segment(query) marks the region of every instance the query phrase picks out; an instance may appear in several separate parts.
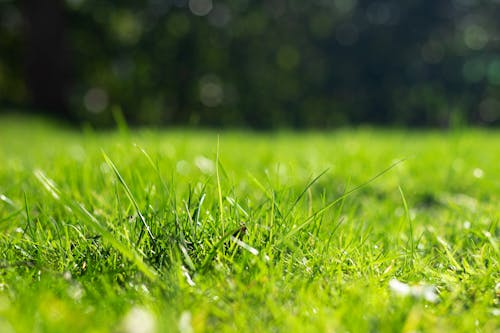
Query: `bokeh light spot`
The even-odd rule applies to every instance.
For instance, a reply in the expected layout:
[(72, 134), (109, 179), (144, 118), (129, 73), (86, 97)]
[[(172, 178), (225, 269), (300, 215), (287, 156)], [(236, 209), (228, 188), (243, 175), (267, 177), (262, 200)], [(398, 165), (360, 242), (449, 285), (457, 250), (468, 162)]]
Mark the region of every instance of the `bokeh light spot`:
[(92, 113), (100, 113), (106, 109), (109, 101), (107, 92), (103, 89), (94, 87), (88, 90), (84, 97), (84, 104), (87, 110)]
[(189, 8), (193, 14), (197, 15), (198, 16), (204, 16), (209, 14), (213, 8), (213, 4), (212, 0), (190, 0), (189, 3)]
[(473, 24), (466, 26), (464, 33), (464, 42), (467, 47), (474, 50), (479, 50), (484, 48), (488, 42), (489, 38), (488, 34), (486, 30), (480, 26)]
[(111, 17), (111, 22), (110, 22), (112, 30), (118, 40), (124, 43), (129, 44), (136, 44), (139, 40), (141, 36), (143, 31), (143, 27), (141, 21), (134, 13), (127, 11), (121, 11), (114, 13)]
[(474, 177), (479, 179), (484, 177), (484, 172), (483, 170), (479, 168), (475, 168), (473, 171), (473, 175)]
[(152, 313), (148, 310), (144, 308), (140, 307), (133, 307), (126, 315), (123, 320), (122, 327), (122, 331), (128, 333), (152, 333), (156, 331), (156, 322), (154, 317)]
[(202, 104), (208, 107), (214, 107), (218, 106), (223, 103), (224, 99), (224, 91), (223, 86), (221, 80), (217, 76), (212, 74), (208, 74), (201, 78), (200, 81), (199, 86), (200, 100)]

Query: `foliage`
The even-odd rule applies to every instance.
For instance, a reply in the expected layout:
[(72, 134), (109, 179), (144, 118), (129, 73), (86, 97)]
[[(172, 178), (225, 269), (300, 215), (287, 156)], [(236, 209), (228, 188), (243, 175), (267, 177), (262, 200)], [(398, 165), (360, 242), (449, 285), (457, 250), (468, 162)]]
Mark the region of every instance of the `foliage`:
[[(67, 19), (67, 36), (72, 48), (74, 69), (71, 103), (73, 112), (97, 124), (110, 124), (113, 113), (121, 110), (130, 123), (175, 125), (180, 124), (217, 126), (232, 125), (256, 128), (325, 128), (353, 123), (369, 123), (423, 126), (452, 126), (462, 123), (496, 124), (499, 120), (500, 61), (496, 37), (499, 33), (497, 0), (480, 1), (472, 0), (415, 1), (317, 0), (306, 1), (286, 0), (258, 1), (172, 0), (130, 1), (66, 0), (64, 7)], [(2, 17), (1, 46), (6, 51), (0, 57), (0, 101), (5, 105), (24, 105), (30, 96), (22, 80), (22, 17), (16, 3), (6, 2)]]

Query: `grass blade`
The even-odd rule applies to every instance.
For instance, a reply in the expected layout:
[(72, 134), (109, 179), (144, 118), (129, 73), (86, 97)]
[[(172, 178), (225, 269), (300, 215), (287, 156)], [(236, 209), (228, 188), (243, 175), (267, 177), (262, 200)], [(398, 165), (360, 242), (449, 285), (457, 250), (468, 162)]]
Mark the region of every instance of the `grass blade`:
[(413, 266), (413, 262), (415, 258), (414, 231), (413, 223), (410, 212), (408, 204), (402, 188), (399, 185), (399, 190), (402, 200), (404, 208), (405, 214), (408, 224), (408, 235), (407, 250), (409, 246), (410, 261), (412, 267)]
[(285, 214), (284, 219), (285, 221), (287, 218), (292, 212), (296, 206), (300, 201), (304, 195), (307, 191), (309, 189), (325, 174), (328, 172), (329, 168), (327, 168), (306, 185), (306, 186), (302, 192), (299, 195), (292, 205), (288, 212)]
[(327, 211), (332, 207), (343, 200), (351, 194), (371, 183), (407, 159), (402, 159), (397, 161), (371, 178), (363, 183), (346, 192), (341, 196), (327, 204), (327, 205), (311, 215), (305, 219), (305, 221), (300, 225), (292, 230), (287, 234), (283, 237), (281, 241), (283, 242), (287, 240), (314, 221), (314, 219)]
[(216, 165), (216, 176), (217, 186), (218, 196), (218, 200), (220, 215), (220, 224), (221, 222), (223, 233), (225, 229), (224, 216), (223, 212), (224, 208), (223, 205), (223, 201), (221, 185), (219, 171), (219, 153), (220, 145), (219, 136), (217, 139)]
[[(135, 208), (136, 212), (139, 217), (153, 244), (156, 244), (155, 238), (152, 233), (150, 228), (140, 210), (139, 206), (127, 184), (114, 164), (104, 151), (102, 153), (106, 162), (113, 171), (124, 189), (127, 196)], [(141, 238), (140, 236), (136, 244), (140, 243)]]
[(64, 195), (58, 188), (55, 182), (49, 178), (40, 170), (36, 170), (35, 173), (36, 178), (42, 183), (49, 193), (51, 193), (56, 199), (61, 201), (65, 206), (70, 208), (72, 212), (76, 212), (84, 219), (80, 220), (87, 226), (101, 235), (104, 240), (108, 242), (111, 246), (117, 250), (125, 257), (135, 264), (140, 271), (151, 280), (155, 280), (157, 276), (157, 272), (151, 267), (144, 262), (142, 256), (128, 245), (123, 243), (118, 239), (100, 223), (96, 217), (85, 208), (83, 204), (75, 201)]

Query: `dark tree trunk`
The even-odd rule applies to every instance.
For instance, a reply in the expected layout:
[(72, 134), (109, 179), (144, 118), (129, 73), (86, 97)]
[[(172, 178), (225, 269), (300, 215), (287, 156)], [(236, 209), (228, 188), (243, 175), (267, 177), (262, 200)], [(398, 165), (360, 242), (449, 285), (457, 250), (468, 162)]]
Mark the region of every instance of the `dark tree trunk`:
[(190, 95), (191, 87), (193, 84), (193, 66), (195, 63), (194, 55), (196, 51), (194, 43), (193, 37), (187, 37), (189, 38), (180, 42), (176, 63), (177, 63), (177, 67), (175, 75), (175, 79), (177, 82), (176, 108), (172, 118), (172, 122), (177, 125), (184, 125), (188, 124), (191, 116), (192, 104), (191, 105), (193, 96)]
[(23, 0), (21, 4), (25, 25), (25, 77), (30, 94), (32, 106), (36, 109), (64, 120), (73, 120), (69, 109), (68, 102), (70, 83), (70, 71), (69, 50), (65, 34), (65, 26), (64, 5), (62, 0)]

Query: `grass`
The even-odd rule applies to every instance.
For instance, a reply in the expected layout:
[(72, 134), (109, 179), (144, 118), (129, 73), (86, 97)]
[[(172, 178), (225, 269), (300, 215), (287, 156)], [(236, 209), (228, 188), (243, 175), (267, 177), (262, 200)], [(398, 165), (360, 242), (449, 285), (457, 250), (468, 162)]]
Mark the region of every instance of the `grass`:
[(288, 133), (257, 134), (252, 132), (176, 130), (95, 133), (88, 129), (78, 133), (38, 121), (3, 118), (0, 125), (0, 332), (267, 332), (500, 332), (500, 296), (499, 251), (500, 133), (481, 130), (411, 132), (364, 129), (341, 130), (329, 133)]

